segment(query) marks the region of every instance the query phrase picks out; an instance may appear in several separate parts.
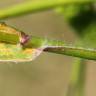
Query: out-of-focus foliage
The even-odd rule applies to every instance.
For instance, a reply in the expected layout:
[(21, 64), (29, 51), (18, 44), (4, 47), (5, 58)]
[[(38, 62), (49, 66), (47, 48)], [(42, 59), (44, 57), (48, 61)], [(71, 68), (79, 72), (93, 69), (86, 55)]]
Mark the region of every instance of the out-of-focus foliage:
[[(70, 6), (71, 5), (67, 5), (63, 7), (58, 8), (57, 12), (59, 12), (59, 13), (64, 15), (64, 17), (72, 27), (78, 35), (80, 37), (80, 41), (78, 43), (83, 46), (88, 48), (90, 47), (95, 48), (96, 46), (96, 4), (91, 3), (89, 4), (80, 4), (78, 5), (74, 4)], [(71, 79), (73, 80), (73, 82), (71, 81), (70, 80), (70, 85), (72, 85), (71, 88), (68, 89), (68, 93), (70, 93), (70, 95), (68, 94), (67, 96), (84, 96), (83, 92), (85, 91), (83, 90), (84, 86), (85, 78), (84, 80), (85, 75), (85, 71), (83, 70), (87, 70), (86, 69), (85, 65), (87, 64), (83, 64), (86, 62), (84, 62), (85, 60), (82, 62), (84, 63), (79, 63), (83, 60), (81, 59), (80, 61), (76, 63), (73, 67), (73, 71), (72, 71), (74, 75), (73, 76)], [(77, 75), (77, 76), (75, 75), (76, 73)], [(77, 81), (75, 81), (76, 78)], [(76, 67), (77, 65), (77, 69)], [(80, 75), (81, 73), (81, 77)], [(74, 84), (72, 83), (74, 82)], [(77, 77), (74, 77), (75, 76)]]
[(92, 47), (96, 47), (96, 5), (92, 3), (88, 4), (80, 4), (78, 5), (74, 4), (70, 6), (71, 5), (67, 5), (63, 7), (58, 8), (57, 12), (58, 12), (64, 15), (64, 17), (69, 23), (72, 27), (73, 28), (77, 31), (74, 31), (80, 36), (83, 43), (83, 46), (90, 47), (88, 46)]
[[(93, 22), (96, 22), (96, 5), (91, 3), (89, 4), (76, 4), (78, 5), (75, 4), (71, 5), (67, 5), (63, 7), (60, 7), (57, 11), (62, 14), (64, 15), (64, 17), (76, 31), (79, 35), (79, 36), (83, 36), (84, 38), (85, 34), (86, 33), (87, 34), (90, 32), (86, 29), (88, 28), (89, 28), (90, 25), (94, 25), (95, 23)], [(91, 27), (93, 31), (94, 28)], [(86, 30), (87, 30), (87, 32), (85, 31)], [(90, 31), (91, 33), (91, 30)]]
[(86, 30), (84, 32), (86, 33), (83, 39), (84, 44), (88, 47), (92, 47), (95, 48), (96, 46), (96, 18), (94, 23), (93, 21), (90, 25), (91, 26), (88, 26)]

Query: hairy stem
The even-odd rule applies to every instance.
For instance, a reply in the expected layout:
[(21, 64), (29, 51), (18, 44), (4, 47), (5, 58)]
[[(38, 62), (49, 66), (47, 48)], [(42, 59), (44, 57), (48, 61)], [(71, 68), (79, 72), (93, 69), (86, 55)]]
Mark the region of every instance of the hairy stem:
[(91, 60), (96, 60), (96, 51), (95, 49), (91, 49), (80, 47), (75, 47), (75, 46), (73, 47), (67, 44), (66, 44), (62, 41), (55, 40), (51, 40), (46, 38), (38, 37), (31, 36), (33, 37), (31, 37), (27, 35), (23, 32), (18, 31), (18, 30), (3, 23), (1, 23), (0, 26), (0, 42), (2, 42), (6, 44), (10, 43), (11, 44), (15, 44), (19, 43), (26, 48), (43, 48), (45, 52), (51, 52), (55, 53), (60, 54), (71, 56), (78, 57)]

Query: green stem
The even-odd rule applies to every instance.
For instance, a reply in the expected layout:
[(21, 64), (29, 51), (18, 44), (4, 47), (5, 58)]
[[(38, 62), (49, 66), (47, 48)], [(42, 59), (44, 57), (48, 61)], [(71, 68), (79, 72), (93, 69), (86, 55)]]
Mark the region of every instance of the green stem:
[[(69, 47), (67, 43), (66, 45), (63, 41), (51, 40), (49, 40), (45, 38), (35, 37), (34, 36), (30, 38), (29, 42), (27, 42), (24, 46), (28, 48), (28, 47), (32, 48), (36, 47), (35, 48), (42, 46), (46, 47), (45, 48), (44, 51), (51, 52), (55, 53), (60, 54), (71, 56), (78, 57), (91, 60), (96, 60), (96, 50), (94, 49), (89, 49), (81, 47), (77, 47), (73, 46), (75, 47), (70, 46)], [(14, 43), (18, 41), (15, 41), (17, 40), (11, 41), (11, 39), (9, 39), (8, 40), (9, 41), (5, 41), (7, 40), (6, 38), (10, 38), (7, 36), (6, 37), (3, 35), (4, 36), (3, 40), (0, 40), (6, 42), (16, 44)]]
[(0, 19), (4, 19), (8, 18), (22, 15), (30, 13), (34, 13), (37, 12), (51, 9), (59, 6), (63, 6), (64, 4), (68, 4), (77, 3), (75, 4), (82, 3), (92, 3), (93, 2), (94, 4), (95, 0), (45, 0), (41, 1), (41, 0), (37, 2), (35, 1), (36, 2), (31, 1), (16, 5), (12, 6), (8, 8), (2, 9), (0, 11)]
[(44, 50), (44, 51), (53, 52), (54, 53), (66, 55), (76, 57), (87, 59), (92, 60), (96, 60), (96, 50), (92, 49), (89, 49), (81, 47), (82, 48), (69, 46), (64, 45), (66, 46), (60, 46), (62, 47), (58, 46), (60, 47), (56, 47), (53, 45), (55, 47), (49, 47)]
[[(91, 60), (96, 60), (96, 50), (94, 49), (89, 49), (81, 47), (77, 47), (73, 46), (75, 47), (70, 46), (67, 44), (66, 44), (62, 41), (54, 40), (50, 40), (46, 38), (36, 37), (33, 36), (31, 37), (30, 38), (25, 44), (22, 45), (26, 48), (39, 48), (41, 47), (42, 48), (43, 46), (44, 50), (44, 51), (51, 52), (55, 53), (60, 54), (71, 56), (78, 57)], [(21, 40), (22, 39), (26, 39), (25, 36), (29, 36), (24, 33), (19, 31), (18, 30), (11, 27), (5, 24), (1, 24), (0, 27), (0, 42), (5, 42), (6, 44), (11, 43), (9, 44), (14, 44), (21, 43), (20, 39)]]
[(84, 86), (85, 82), (86, 66), (86, 60), (82, 59), (76, 59), (75, 63), (73, 63), (73, 67), (72, 71), (71, 78), (68, 89), (67, 94), (66, 96), (84, 96), (84, 87), (85, 85)]

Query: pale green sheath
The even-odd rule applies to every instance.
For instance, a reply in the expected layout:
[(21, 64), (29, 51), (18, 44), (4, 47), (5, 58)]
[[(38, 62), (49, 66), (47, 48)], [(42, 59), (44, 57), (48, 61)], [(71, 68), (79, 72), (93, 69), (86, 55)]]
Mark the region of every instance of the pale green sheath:
[(78, 47), (74, 47), (66, 45), (63, 41), (53, 40), (49, 40), (45, 38), (33, 37), (35, 36), (30, 37), (23, 32), (20, 31), (14, 28), (9, 26), (4, 23), (0, 23), (0, 62), (24, 62), (28, 61), (28, 62), (33, 60), (34, 59), (43, 51), (51, 52), (65, 55), (77, 57), (82, 58), (94, 60), (96, 60), (96, 50), (88, 48), (86, 49), (87, 48)]
[[(24, 38), (23, 38), (25, 34), (26, 33), (23, 33), (19, 31), (14, 28), (8, 26), (4, 23), (0, 23), (0, 63), (1, 61), (4, 62), (2, 61), (7, 62), (5, 61), (9, 62), (7, 61), (18, 62), (23, 62), (30, 61), (34, 59), (36, 57), (41, 53), (43, 49), (41, 47), (41, 49), (37, 47), (38, 48), (33, 47), (33, 48), (29, 46), (30, 44), (30, 42), (26, 45), (19, 43), (22, 41), (23, 43), (24, 39), (23, 41)], [(26, 46), (26, 48), (23, 47)], [(27, 47), (28, 46), (30, 47)]]

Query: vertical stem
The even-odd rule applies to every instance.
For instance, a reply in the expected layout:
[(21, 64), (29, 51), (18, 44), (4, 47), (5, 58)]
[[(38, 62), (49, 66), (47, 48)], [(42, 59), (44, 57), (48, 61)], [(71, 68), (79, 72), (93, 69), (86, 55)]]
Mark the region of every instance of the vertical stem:
[(85, 87), (84, 83), (85, 85), (85, 81), (86, 67), (86, 63), (85, 65), (86, 61), (87, 60), (81, 59), (77, 59), (73, 65), (72, 74), (71, 73), (71, 78), (68, 89), (67, 96), (84, 96), (84, 85)]

